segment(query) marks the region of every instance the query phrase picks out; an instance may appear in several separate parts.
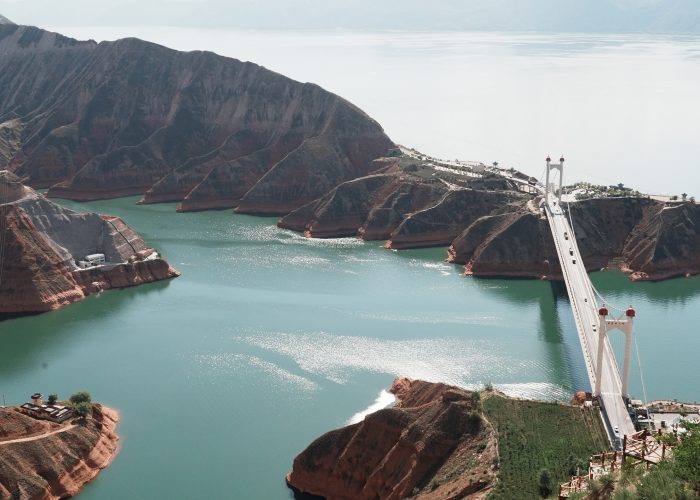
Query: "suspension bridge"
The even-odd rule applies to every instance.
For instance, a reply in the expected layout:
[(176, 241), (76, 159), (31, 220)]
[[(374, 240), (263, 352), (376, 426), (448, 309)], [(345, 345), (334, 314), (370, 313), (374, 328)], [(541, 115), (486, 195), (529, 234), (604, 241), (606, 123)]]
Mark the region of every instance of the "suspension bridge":
[[(564, 161), (563, 156), (557, 164), (548, 157), (546, 161), (546, 180), (544, 188), (544, 205), (570, 301), (590, 383), (593, 390), (593, 395), (600, 403), (602, 415), (612, 442), (616, 448), (620, 448), (623, 436), (631, 436), (636, 430), (627, 408), (630, 361), (635, 311), (631, 306), (623, 311), (619, 318), (612, 317), (603, 298), (593, 286), (586, 271), (577, 243), (569, 210), (564, 211), (562, 205), (562, 184)], [(616, 359), (607, 335), (612, 330), (620, 330), (625, 336), (625, 350), (622, 377), (619, 370)]]

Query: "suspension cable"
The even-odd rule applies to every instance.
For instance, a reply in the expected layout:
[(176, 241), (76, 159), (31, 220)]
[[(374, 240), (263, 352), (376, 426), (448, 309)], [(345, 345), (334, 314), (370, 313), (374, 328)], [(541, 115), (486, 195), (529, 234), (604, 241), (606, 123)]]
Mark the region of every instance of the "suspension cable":
[(643, 392), (644, 403), (645, 407), (648, 401), (646, 388), (644, 380), (643, 372), (640, 355), (637, 343), (636, 335), (633, 335), (635, 345), (635, 349), (640, 376), (641, 383)]
[[(621, 307), (610, 302), (600, 293), (591, 280), (589, 280), (591, 288), (596, 296), (601, 300), (603, 304), (607, 305), (610, 308), (622, 312), (626, 311), (626, 307)], [(576, 239), (575, 230), (571, 213), (569, 200), (567, 199), (566, 205), (567, 207), (567, 214), (572, 234), (572, 239), (573, 237), (575, 242), (579, 241)]]

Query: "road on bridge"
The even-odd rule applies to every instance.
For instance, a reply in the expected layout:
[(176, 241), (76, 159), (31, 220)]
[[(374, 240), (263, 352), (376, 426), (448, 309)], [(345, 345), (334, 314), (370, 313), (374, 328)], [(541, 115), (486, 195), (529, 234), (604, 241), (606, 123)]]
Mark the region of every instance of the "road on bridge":
[(604, 342), (602, 373), (595, 373), (599, 331), (598, 306), (592, 286), (575, 240), (575, 236), (557, 198), (550, 194), (546, 199), (546, 207), (549, 223), (556, 247), (570, 300), (591, 386), (594, 389), (596, 377), (601, 377), (601, 389), (600, 400), (611, 440), (619, 448), (622, 436), (634, 434), (635, 430), (622, 394), (622, 385), (616, 359), (606, 334)]

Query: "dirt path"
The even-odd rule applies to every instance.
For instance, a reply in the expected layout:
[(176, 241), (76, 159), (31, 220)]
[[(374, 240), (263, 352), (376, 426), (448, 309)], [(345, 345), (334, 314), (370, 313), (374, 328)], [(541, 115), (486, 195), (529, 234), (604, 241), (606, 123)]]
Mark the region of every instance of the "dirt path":
[(65, 432), (72, 429), (77, 426), (75, 424), (71, 424), (71, 425), (55, 430), (47, 432), (37, 435), (28, 437), (20, 438), (13, 439), (4, 441), (0, 441), (0, 446), (8, 444), (27, 442), (33, 441), (41, 439), (57, 434)]

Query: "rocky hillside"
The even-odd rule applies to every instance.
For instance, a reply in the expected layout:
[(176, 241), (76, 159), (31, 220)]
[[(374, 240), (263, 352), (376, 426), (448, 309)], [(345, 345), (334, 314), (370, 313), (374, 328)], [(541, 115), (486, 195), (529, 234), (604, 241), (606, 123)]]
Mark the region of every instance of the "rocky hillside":
[(27, 177), (33, 187), (51, 187), (49, 195), (84, 200), (141, 194), (144, 202), (182, 201), (182, 210), (235, 207), (242, 213), (284, 214), (323, 195), (337, 184), (369, 173), (372, 159), (383, 155), (392, 144), (379, 125), (352, 104), (314, 84), (297, 82), (257, 65), (205, 52), (180, 52), (134, 38), (108, 42), (79, 41), (32, 27), (0, 24), (0, 166)]
[(84, 425), (73, 426), (65, 431), (29, 441), (12, 443), (4, 441), (35, 436), (62, 428), (54, 424), (46, 428), (49, 424), (19, 413), (13, 409), (0, 409), (0, 498), (21, 500), (38, 499), (50, 500), (68, 498), (75, 495), (103, 469), (109, 465), (117, 452), (118, 437), (115, 433), (118, 417), (115, 411), (101, 405), (93, 405), (92, 415), (88, 417)]
[(397, 500), (409, 497), (419, 499), (485, 498), (494, 481), (495, 469), (490, 465), (496, 455), (497, 440), (492, 427), (481, 413), (474, 393), (446, 385), (397, 378), (391, 390), (399, 400), (394, 407), (381, 410), (366, 417), (362, 422), (329, 432), (317, 439), (294, 460), (292, 471), (287, 475), (287, 482), (295, 490), (332, 499), (375, 499)]
[[(88, 213), (79, 213), (59, 206), (21, 183), (20, 179), (7, 171), (0, 171), (0, 249), (0, 314), (27, 313), (48, 311), (79, 300), (90, 294), (106, 289), (130, 286), (174, 277), (180, 275), (161, 258), (130, 228), (118, 217)], [(104, 253), (107, 265), (80, 270), (77, 262), (94, 253)]]
[[(386, 240), (386, 247), (392, 249), (448, 246), (448, 261), (464, 265), (466, 274), (489, 277), (519, 277), (561, 279), (561, 271), (548, 223), (540, 204), (541, 198), (525, 193), (512, 179), (490, 172), (477, 175), (467, 169), (451, 172), (432, 161), (404, 155), (374, 160), (371, 174), (342, 183), (318, 199), (297, 209), (280, 220), (278, 226), (302, 232), (309, 237), (330, 237), (357, 236), (366, 240)], [(700, 206), (690, 202), (666, 204), (649, 198), (598, 198), (569, 204), (575, 233), (585, 266), (589, 270), (613, 267), (629, 272), (632, 280), (657, 280), (700, 273)]]
[[(600, 198), (569, 204), (575, 234), (586, 268), (590, 271), (608, 267), (619, 268), (629, 273), (632, 280), (657, 280), (700, 273), (700, 206), (689, 202), (670, 205), (646, 198)], [(450, 262), (465, 264), (466, 273), (483, 276), (511, 276), (561, 278), (561, 273), (556, 252), (547, 221), (542, 212), (532, 203), (526, 203), (510, 213), (483, 217), (463, 231), (452, 243), (448, 250)]]
[(303, 232), (309, 237), (333, 237), (358, 235), (367, 240), (387, 240), (386, 248), (399, 249), (449, 245), (456, 236), (480, 217), (503, 210), (511, 210), (510, 206), (526, 199), (524, 195), (515, 191), (513, 184), (502, 178), (490, 180), (469, 178), (448, 180), (428, 162), (405, 157), (384, 158), (373, 161), (374, 172), (370, 175), (342, 183), (319, 199), (296, 210), (280, 220), (278, 226)]

